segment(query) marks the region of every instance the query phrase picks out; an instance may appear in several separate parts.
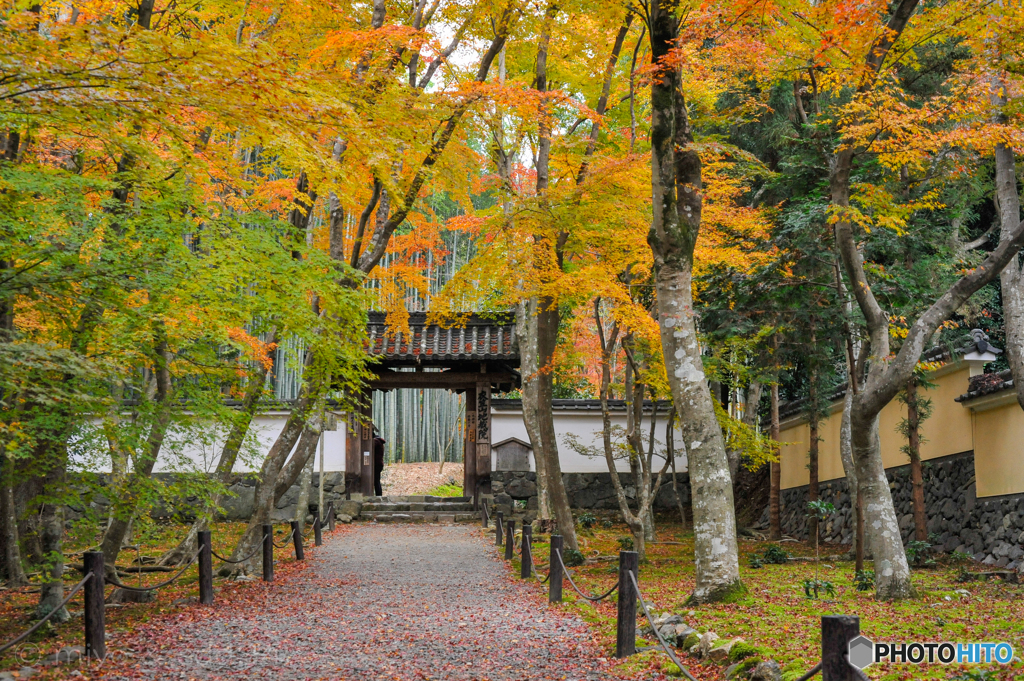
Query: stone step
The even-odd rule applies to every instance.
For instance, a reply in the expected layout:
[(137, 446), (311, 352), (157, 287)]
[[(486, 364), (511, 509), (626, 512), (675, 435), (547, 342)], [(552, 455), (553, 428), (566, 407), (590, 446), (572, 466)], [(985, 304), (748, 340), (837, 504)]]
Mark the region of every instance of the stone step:
[(365, 503), (462, 503), (472, 502), (472, 498), (468, 497), (444, 497), (425, 495), (396, 495), (379, 497), (375, 496), (363, 497), (362, 501)]
[(442, 512), (446, 513), (467, 512), (474, 512), (473, 504), (468, 502), (462, 503), (413, 502), (404, 503), (376, 502), (367, 502), (363, 504), (363, 511), (378, 512)]
[(432, 511), (385, 512), (369, 512), (364, 510), (359, 516), (359, 520), (383, 522), (479, 522), (479, 514), (471, 513), (448, 513)]

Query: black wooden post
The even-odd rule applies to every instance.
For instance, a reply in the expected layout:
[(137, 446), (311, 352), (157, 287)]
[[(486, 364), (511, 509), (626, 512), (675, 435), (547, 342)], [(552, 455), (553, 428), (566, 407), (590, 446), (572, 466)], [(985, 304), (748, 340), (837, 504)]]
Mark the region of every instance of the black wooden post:
[(514, 546), (514, 531), (515, 521), (511, 519), (507, 521), (505, 541), (505, 560), (511, 560), (513, 556)]
[(273, 567), (274, 550), (273, 539), (273, 527), (269, 524), (263, 524), (263, 581), (272, 582), (274, 578)]
[(297, 560), (304, 560), (304, 554), (302, 533), (299, 527), (299, 523), (296, 521), (291, 521), (290, 525), (292, 529), (293, 541), (296, 559)]
[(105, 641), (105, 624), (104, 591), (105, 571), (104, 556), (102, 552), (84, 552), (83, 557), (84, 573), (92, 576), (83, 588), (84, 596), (84, 613), (85, 657), (103, 660), (106, 654)]
[(619, 557), (619, 573), (618, 594), (616, 658), (623, 659), (635, 653), (635, 638), (637, 595), (628, 574), (631, 573), (637, 577), (638, 559), (638, 553), (631, 551), (621, 551)]
[(855, 681), (854, 668), (849, 665), (847, 659), (850, 641), (859, 635), (859, 616), (835, 615), (821, 617), (822, 662), (822, 681)]
[(549, 603), (562, 603), (563, 572), (560, 560), (560, 556), (563, 546), (563, 536), (553, 534), (550, 538), (549, 577)]
[(313, 526), (314, 534), (314, 544), (318, 547), (322, 545), (322, 530), (320, 516), (321, 510), (317, 509), (317, 514), (314, 518)]
[(212, 547), (211, 531), (200, 531), (198, 534), (198, 541), (200, 550), (198, 560), (199, 584), (199, 603), (209, 605), (214, 602), (213, 590)]
[(503, 542), (504, 527), (503, 526), (503, 513), (499, 511), (496, 515), (495, 529), (496, 539), (496, 546), (502, 546)]
[(532, 576), (532, 552), (531, 548), (532, 538), (532, 526), (528, 523), (524, 521), (522, 527), (521, 556), (521, 578), (526, 579)]

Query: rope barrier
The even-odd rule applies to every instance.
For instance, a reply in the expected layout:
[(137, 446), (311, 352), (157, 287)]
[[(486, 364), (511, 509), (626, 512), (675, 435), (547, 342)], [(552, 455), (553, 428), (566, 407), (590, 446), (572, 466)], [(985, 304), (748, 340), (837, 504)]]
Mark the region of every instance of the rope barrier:
[(655, 625), (640, 591), (636, 577), (632, 570), (625, 570), (629, 576), (633, 587), (636, 592), (637, 598), (647, 619), (663, 649), (672, 661), (690, 681), (697, 681), (687, 669), (680, 662), (665, 641)]
[(607, 592), (599, 596), (595, 596), (584, 594), (575, 583), (570, 572), (565, 565), (561, 555), (561, 551), (556, 551), (556, 554), (561, 565), (565, 576), (573, 588), (579, 595), (587, 600), (596, 602), (605, 599), (618, 589), (618, 585), (617, 581)]
[(282, 544), (278, 544), (272, 540), (272, 544), (277, 548), (286, 548), (288, 545), (288, 543), (292, 538), (294, 534), (294, 527), (285, 538)]
[(0, 647), (0, 654), (21, 642), (36, 631), (56, 613), (62, 610), (93, 575), (89, 573), (77, 584), (73, 588), (61, 603), (26, 631), (14, 639)]
[(261, 540), (256, 546), (256, 548), (246, 557), (236, 560), (229, 559), (222, 556), (211, 550), (211, 555), (225, 563), (232, 564), (240, 564), (246, 562), (258, 553), (262, 548), (263, 541)]
[(136, 592), (147, 592), (157, 590), (169, 585), (174, 582), (183, 575), (186, 570), (196, 561), (201, 551), (197, 550), (190, 559), (179, 572), (169, 579), (164, 582), (152, 586), (144, 587), (134, 587), (123, 584), (115, 578), (105, 577), (105, 582), (113, 585), (124, 590)]

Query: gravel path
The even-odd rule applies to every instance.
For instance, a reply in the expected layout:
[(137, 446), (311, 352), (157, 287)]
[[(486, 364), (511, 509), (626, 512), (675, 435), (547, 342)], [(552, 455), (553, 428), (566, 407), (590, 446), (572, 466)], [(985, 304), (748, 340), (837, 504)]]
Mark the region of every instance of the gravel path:
[(323, 548), (309, 550), (305, 564), (270, 585), (254, 584), (212, 608), (188, 607), (175, 619), (150, 624), (127, 644), (135, 651), (133, 679), (370, 679), (519, 680), (523, 679), (610, 680), (609, 663), (591, 643), (586, 626), (577, 619), (548, 608), (542, 591), (515, 581), (476, 527), (458, 526), (369, 524), (345, 527), (326, 539)]

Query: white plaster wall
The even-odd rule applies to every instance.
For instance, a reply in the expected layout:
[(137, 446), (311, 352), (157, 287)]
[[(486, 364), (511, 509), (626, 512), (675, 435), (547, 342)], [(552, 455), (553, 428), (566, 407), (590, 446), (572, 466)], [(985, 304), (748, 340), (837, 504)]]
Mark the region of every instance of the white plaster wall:
[[(215, 433), (204, 438), (197, 437), (194, 433), (172, 431), (168, 436), (155, 467), (155, 472), (165, 472), (187, 470), (213, 472), (216, 468), (227, 431)], [(266, 413), (254, 418), (244, 446), (234, 468), (235, 473), (255, 472), (259, 470), (262, 460), (284, 427), (288, 413)], [(345, 420), (338, 418), (338, 430), (324, 432), (324, 470), (330, 472), (345, 471)], [(75, 458), (79, 467), (99, 472), (110, 472), (110, 458), (103, 451), (88, 451)], [(320, 471), (319, 444), (315, 456), (314, 471)]]
[[(554, 426), (558, 443), (560, 465), (563, 473), (573, 473), (608, 472), (601, 439), (602, 417), (600, 411), (556, 411), (554, 415)], [(530, 442), (521, 411), (492, 411), (492, 446), (513, 436), (527, 443)], [(666, 415), (660, 414), (656, 426), (654, 468), (659, 471), (665, 460), (657, 453), (664, 450)], [(600, 456), (590, 457), (580, 454), (566, 444), (565, 435), (570, 433), (575, 434), (579, 441), (586, 446), (598, 448)], [(681, 451), (682, 435), (677, 427), (675, 431), (676, 469), (681, 473), (687, 470), (685, 451)], [(612, 424), (624, 428), (626, 424), (626, 414), (612, 414)], [(649, 437), (650, 415), (645, 415), (643, 422), (644, 441), (646, 446)], [(628, 461), (617, 460), (617, 470), (629, 473)], [(536, 470), (532, 452), (530, 456), (530, 470)], [(492, 470), (496, 470), (496, 456), (491, 456)]]

